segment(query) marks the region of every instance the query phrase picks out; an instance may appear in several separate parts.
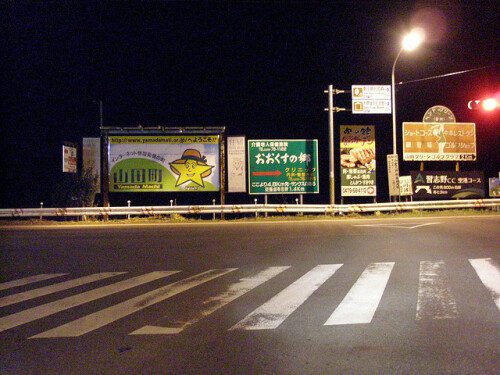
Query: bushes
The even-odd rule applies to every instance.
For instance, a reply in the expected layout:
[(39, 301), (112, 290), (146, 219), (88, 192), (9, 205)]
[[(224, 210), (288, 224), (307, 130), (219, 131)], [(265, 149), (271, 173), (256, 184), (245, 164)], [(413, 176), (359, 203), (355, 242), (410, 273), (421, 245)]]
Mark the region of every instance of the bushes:
[(91, 169), (84, 169), (81, 174), (75, 173), (64, 173), (60, 180), (55, 185), (51, 193), (52, 206), (56, 207), (87, 207), (93, 205), (95, 195), (97, 191), (98, 178), (93, 174)]

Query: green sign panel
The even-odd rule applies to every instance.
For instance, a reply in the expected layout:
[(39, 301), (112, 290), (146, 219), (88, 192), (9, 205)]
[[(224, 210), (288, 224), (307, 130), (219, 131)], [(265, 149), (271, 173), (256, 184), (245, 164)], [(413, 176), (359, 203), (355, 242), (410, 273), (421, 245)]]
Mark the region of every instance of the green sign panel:
[(318, 148), (318, 144), (317, 140), (248, 140), (248, 168), (249, 194), (294, 194), (315, 193), (319, 193)]

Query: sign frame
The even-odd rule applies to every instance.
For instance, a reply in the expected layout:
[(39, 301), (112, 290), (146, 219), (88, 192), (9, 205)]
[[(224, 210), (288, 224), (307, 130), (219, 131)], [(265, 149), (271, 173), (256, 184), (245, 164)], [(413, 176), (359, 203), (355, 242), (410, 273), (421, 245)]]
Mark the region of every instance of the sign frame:
[[(253, 195), (270, 195), (293, 194), (297, 195), (306, 194), (319, 194), (318, 139), (247, 139), (248, 179), (248, 194)], [(266, 171), (256, 165), (265, 164), (267, 161), (274, 166), (275, 170)], [(286, 171), (285, 166), (289, 161), (297, 167), (296, 171)], [(299, 151), (300, 155), (293, 154), (287, 155), (292, 147)], [(312, 148), (311, 154), (305, 154), (300, 151)], [(303, 169), (304, 165), (313, 169)], [(258, 156), (261, 152), (266, 154)], [(253, 151), (257, 149), (257, 154)], [(252, 160), (256, 158), (256, 163)], [(310, 160), (306, 159), (309, 155)]]
[(388, 114), (392, 113), (391, 98), (391, 85), (351, 85), (352, 107), (352, 114)]
[[(475, 161), (477, 158), (477, 151), (476, 128), (475, 123), (429, 122), (403, 122), (402, 134), (403, 148), (403, 161)], [(462, 152), (458, 151), (459, 148), (470, 149)]]

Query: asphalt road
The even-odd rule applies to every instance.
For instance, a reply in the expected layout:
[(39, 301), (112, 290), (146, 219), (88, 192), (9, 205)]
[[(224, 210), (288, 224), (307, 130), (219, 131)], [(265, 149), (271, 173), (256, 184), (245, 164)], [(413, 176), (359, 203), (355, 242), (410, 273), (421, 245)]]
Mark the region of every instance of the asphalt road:
[(0, 229), (1, 260), (0, 301), (0, 374), (174, 373), (179, 374), (443, 374), (500, 374), (500, 215), (474, 217), (328, 221), (159, 225), (143, 226)]

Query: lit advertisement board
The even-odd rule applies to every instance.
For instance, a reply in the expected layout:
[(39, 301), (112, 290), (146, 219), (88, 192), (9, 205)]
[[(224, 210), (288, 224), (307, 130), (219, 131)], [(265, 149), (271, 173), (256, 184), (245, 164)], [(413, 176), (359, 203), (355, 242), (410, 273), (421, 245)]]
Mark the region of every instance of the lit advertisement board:
[(476, 132), (474, 123), (423, 123), (403, 122), (403, 159), (407, 161), (472, 161), (476, 160)]
[(109, 192), (197, 192), (220, 191), (219, 136), (213, 135), (135, 136), (110, 136), (108, 152), (109, 168)]
[(248, 166), (249, 194), (294, 194), (315, 193), (319, 193), (318, 148), (318, 144), (317, 140), (275, 140), (264, 139), (262, 140), (248, 140)]

